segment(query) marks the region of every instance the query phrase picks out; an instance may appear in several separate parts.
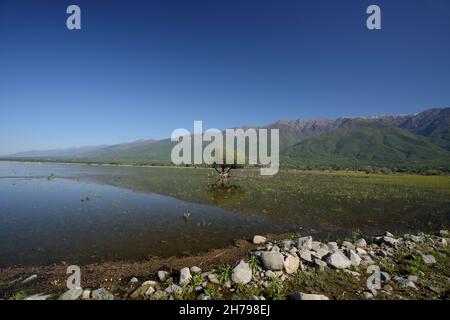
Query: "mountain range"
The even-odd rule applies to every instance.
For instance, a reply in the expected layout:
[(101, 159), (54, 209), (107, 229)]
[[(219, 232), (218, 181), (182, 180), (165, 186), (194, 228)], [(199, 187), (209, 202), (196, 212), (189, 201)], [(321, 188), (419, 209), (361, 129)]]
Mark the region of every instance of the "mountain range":
[[(282, 166), (319, 167), (360, 167), (364, 166), (450, 168), (450, 108), (443, 109), (429, 109), (417, 114), (409, 115), (388, 115), (368, 117), (343, 117), (333, 120), (325, 119), (277, 121), (269, 125), (259, 128), (280, 129), (280, 160)], [(63, 160), (107, 163), (161, 164), (170, 162), (171, 150), (174, 144), (168, 139), (163, 140), (142, 140), (114, 145), (90, 146), (56, 150), (24, 152), (2, 157), (10, 159)]]

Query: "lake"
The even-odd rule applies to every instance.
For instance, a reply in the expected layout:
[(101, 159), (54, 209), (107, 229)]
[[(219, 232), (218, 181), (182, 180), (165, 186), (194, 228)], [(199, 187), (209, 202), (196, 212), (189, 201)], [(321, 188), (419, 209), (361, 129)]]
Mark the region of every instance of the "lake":
[(154, 256), (188, 255), (230, 245), (237, 239), (249, 239), (255, 234), (299, 233), (312, 234), (324, 240), (338, 236), (349, 237), (361, 234), (372, 235), (387, 230), (394, 232), (432, 231), (447, 227), (450, 220), (450, 177), (368, 175), (364, 174), (288, 171), (282, 170), (276, 177), (261, 177), (258, 170), (231, 170), (232, 178), (226, 183), (221, 183), (212, 169), (153, 167), (127, 167), (72, 164), (0, 162), (0, 267), (19, 265), (47, 265), (64, 261), (70, 264), (81, 264), (117, 260), (139, 261)]

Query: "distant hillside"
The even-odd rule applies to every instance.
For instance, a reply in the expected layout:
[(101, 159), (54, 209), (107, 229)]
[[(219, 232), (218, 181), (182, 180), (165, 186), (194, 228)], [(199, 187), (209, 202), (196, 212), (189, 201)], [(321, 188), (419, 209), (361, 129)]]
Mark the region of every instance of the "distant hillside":
[(366, 165), (383, 166), (391, 167), (396, 166), (402, 167), (407, 166), (411, 167), (424, 166), (437, 166), (448, 165), (450, 161), (450, 152), (432, 143), (430, 138), (418, 135), (404, 129), (365, 121), (352, 121), (331, 132), (313, 137), (283, 150), (282, 155), (287, 163), (314, 166), (320, 165), (327, 166), (342, 166), (361, 167)]
[[(414, 115), (388, 115), (368, 117), (340, 118), (333, 120), (326, 119), (278, 121), (262, 128), (272, 129), (276, 128), (280, 130), (280, 147), (281, 165), (308, 166), (338, 166), (359, 167), (367, 165), (392, 167), (396, 166), (411, 167), (443, 167), (450, 168), (450, 108), (444, 109), (430, 109)], [(109, 146), (87, 147), (24, 153), (13, 155), (14, 158), (35, 159), (66, 159), (90, 162), (123, 163), (135, 163), (139, 164), (158, 163), (170, 164), (171, 151), (174, 143), (168, 139), (159, 141), (153, 140), (145, 140)]]

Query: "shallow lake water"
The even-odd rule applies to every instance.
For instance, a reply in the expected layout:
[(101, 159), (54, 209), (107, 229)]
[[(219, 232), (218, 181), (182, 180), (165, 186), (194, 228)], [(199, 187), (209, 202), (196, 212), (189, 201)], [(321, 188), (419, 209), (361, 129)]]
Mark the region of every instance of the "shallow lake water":
[(295, 232), (299, 231), (316, 234), (322, 238), (351, 234), (357, 232), (369, 234), (388, 229), (395, 232), (422, 230), (434, 230), (448, 224), (450, 211), (448, 178), (432, 180), (380, 180), (375, 177), (368, 180), (363, 176), (353, 177), (307, 173), (284, 172), (273, 178), (260, 177), (257, 170), (232, 170), (232, 178), (226, 185), (219, 182), (213, 171), (208, 169), (121, 167), (65, 164), (0, 162), (0, 267), (16, 265), (45, 265), (65, 261), (71, 265), (114, 260), (141, 260), (153, 255), (162, 256), (193, 254), (230, 245), (235, 239), (250, 238), (255, 234)]

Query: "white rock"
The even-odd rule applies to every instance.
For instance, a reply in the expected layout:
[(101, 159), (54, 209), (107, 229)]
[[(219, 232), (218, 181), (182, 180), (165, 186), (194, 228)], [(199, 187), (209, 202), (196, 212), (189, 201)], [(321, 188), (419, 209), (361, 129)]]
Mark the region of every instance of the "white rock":
[(59, 300), (75, 300), (79, 298), (83, 293), (83, 289), (80, 287), (77, 287), (70, 289), (64, 293), (59, 297)]
[(179, 284), (180, 286), (184, 286), (190, 283), (192, 276), (189, 268), (185, 267), (180, 270), (180, 275)]
[(291, 274), (296, 273), (299, 268), (300, 264), (300, 260), (297, 256), (287, 255), (286, 259), (284, 261), (284, 267), (286, 271), (286, 273)]
[(435, 264), (436, 262), (436, 260), (434, 256), (432, 255), (427, 255), (421, 254), (422, 259), (425, 264)]
[(347, 241), (343, 241), (342, 244), (342, 246), (346, 248), (351, 250), (355, 250), (356, 249), (354, 245), (351, 242)]
[(155, 292), (155, 288), (151, 286), (150, 286), (145, 293), (146, 296), (151, 295)]
[(252, 271), (248, 263), (247, 263), (242, 260), (241, 260), (238, 265), (234, 268), (232, 272), (231, 279), (234, 283), (246, 284), (250, 282), (252, 279)]
[(329, 298), (323, 295), (317, 294), (309, 294), (298, 292), (300, 293), (295, 293), (290, 296), (291, 299), (294, 300), (329, 300)]
[(253, 238), (253, 243), (256, 244), (264, 244), (266, 241), (267, 240), (266, 237), (261, 236), (257, 235), (256, 234)]
[(350, 267), (351, 266), (351, 262), (342, 252), (338, 251), (337, 251), (328, 256), (326, 260), (327, 263), (335, 268), (340, 269), (346, 269)]
[(214, 284), (218, 284), (221, 282), (218, 279), (218, 278), (217, 274), (208, 274), (207, 277), (209, 281), (210, 282)]
[(197, 298), (197, 300), (201, 300), (202, 301), (207, 300), (211, 300), (211, 297), (208, 295), (204, 293), (201, 293)]
[(350, 261), (352, 266), (356, 267), (360, 265), (362, 259), (361, 258), (361, 257), (352, 250), (349, 251), (349, 255)]
[(269, 270), (267, 270), (264, 275), (266, 276), (264, 277), (271, 278), (277, 277), (277, 276), (273, 271)]
[(104, 288), (100, 288), (98, 289), (93, 291), (91, 295), (92, 299), (95, 300), (114, 300), (114, 295)]
[(137, 278), (135, 277), (134, 277), (130, 279), (130, 283), (133, 284), (139, 282)]
[(200, 268), (196, 266), (192, 266), (190, 269), (190, 272), (193, 274), (200, 274), (202, 272), (201, 268)]
[(162, 282), (166, 281), (170, 275), (170, 273), (166, 271), (161, 270), (157, 272), (158, 279)]
[(312, 260), (311, 251), (302, 248), (302, 249), (299, 250), (298, 254), (300, 257), (302, 259), (308, 262), (312, 262)]
[(282, 253), (271, 251), (269, 252), (263, 252), (261, 256), (264, 269), (267, 270), (278, 271), (283, 269), (284, 265), (284, 261)]
[(329, 242), (327, 245), (330, 252), (333, 253), (340, 250), (339, 249), (339, 248), (336, 242)]
[(363, 238), (359, 239), (355, 241), (355, 246), (356, 248), (360, 248), (363, 249), (367, 247), (367, 243), (365, 239)]
[(314, 262), (316, 266), (317, 267), (322, 271), (327, 267), (327, 263), (319, 259), (314, 259)]
[(305, 236), (307, 237), (302, 237), (298, 239), (294, 242), (294, 246), (298, 248), (299, 249), (304, 248), (310, 250), (312, 249), (312, 237), (310, 236)]
[(143, 282), (141, 286), (149, 286), (154, 287), (158, 285), (158, 283), (157, 282), (152, 280), (147, 280), (149, 281), (145, 281), (144, 284)]
[(342, 270), (346, 273), (356, 277), (359, 277), (360, 275), (360, 273), (353, 271), (352, 271), (348, 269), (347, 269)]
[(38, 293), (40, 294), (35, 294), (27, 297), (23, 300), (46, 300), (52, 296), (53, 295), (47, 295), (43, 293)]
[(21, 284), (25, 284), (30, 282), (36, 280), (38, 276), (36, 275), (38, 274), (34, 274), (30, 276), (21, 282), (23, 283)]
[(166, 293), (171, 294), (181, 294), (183, 289), (179, 286), (175, 284), (172, 284), (168, 286), (165, 290)]

